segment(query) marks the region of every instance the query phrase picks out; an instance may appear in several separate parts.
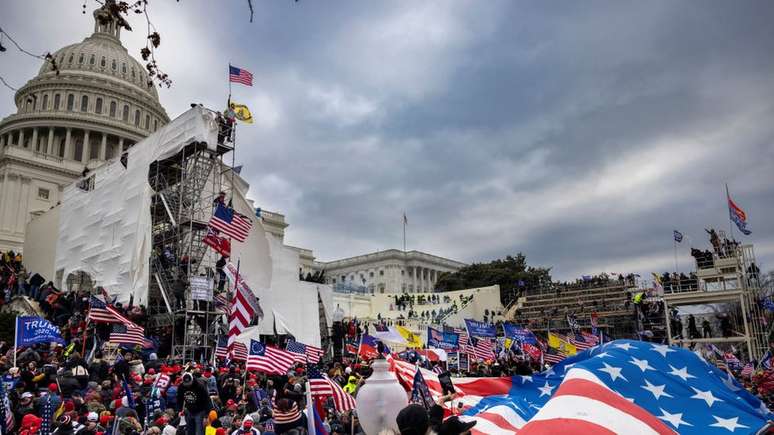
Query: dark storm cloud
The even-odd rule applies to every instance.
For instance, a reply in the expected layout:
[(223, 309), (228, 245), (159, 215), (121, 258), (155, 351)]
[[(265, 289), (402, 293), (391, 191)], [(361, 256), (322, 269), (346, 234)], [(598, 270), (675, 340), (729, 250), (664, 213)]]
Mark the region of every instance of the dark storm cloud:
[[(255, 88), (234, 87), (234, 98), (251, 106), (257, 123), (239, 130), (239, 158), (258, 205), (288, 214), (288, 243), (312, 248), (320, 259), (327, 260), (401, 245), (401, 215), (405, 209), (409, 218), (409, 247), (465, 261), (479, 261), (523, 250), (534, 263), (554, 267), (554, 275), (566, 279), (586, 273), (663, 270), (673, 268), (672, 228), (683, 230), (694, 245), (705, 245), (703, 226), (728, 229), (723, 183), (728, 182), (738, 202), (748, 211), (760, 262), (769, 270), (774, 260), (774, 145), (774, 81), (770, 73), (774, 68), (774, 3), (762, 1), (740, 3), (610, 2), (563, 3), (465, 2), (265, 2), (256, 9), (256, 23), (248, 24), (243, 8), (193, 0), (181, 5), (159, 3), (152, 14), (164, 37), (160, 60), (177, 83), (171, 91), (161, 91), (162, 101), (173, 116), (194, 100), (217, 106), (225, 99), (224, 66), (229, 60), (256, 73)], [(20, 38), (54, 48), (79, 39), (88, 23), (72, 5), (31, 2), (13, 2), (6, 7), (12, 15), (73, 16), (71, 22), (17, 28)], [(0, 67), (0, 73), (19, 83), (38, 69), (24, 62)], [(126, 42), (134, 51), (143, 41), (131, 34)], [(688, 266), (687, 246), (681, 246), (681, 265)], [(10, 112), (10, 93), (5, 92), (0, 103)]]

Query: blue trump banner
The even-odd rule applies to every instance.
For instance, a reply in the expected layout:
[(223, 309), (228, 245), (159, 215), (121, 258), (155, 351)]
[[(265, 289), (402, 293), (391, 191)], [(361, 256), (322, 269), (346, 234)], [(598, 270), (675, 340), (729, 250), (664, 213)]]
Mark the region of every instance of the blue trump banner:
[(446, 332), (440, 331), (431, 327), (428, 327), (427, 342), (428, 346), (449, 351), (458, 349), (459, 345), (459, 334), (452, 332)]
[(29, 316), (19, 316), (16, 321), (16, 347), (23, 347), (30, 346), (34, 344), (56, 342), (61, 344), (65, 344), (65, 340), (61, 337), (59, 328), (48, 321), (39, 317)]
[(514, 324), (507, 322), (503, 325), (505, 337), (513, 339), (523, 344), (525, 343), (534, 345), (537, 344), (537, 340), (534, 334), (530, 330)]
[(470, 336), (479, 337), (496, 337), (496, 330), (494, 325), (489, 324), (469, 319), (465, 319), (467, 329)]

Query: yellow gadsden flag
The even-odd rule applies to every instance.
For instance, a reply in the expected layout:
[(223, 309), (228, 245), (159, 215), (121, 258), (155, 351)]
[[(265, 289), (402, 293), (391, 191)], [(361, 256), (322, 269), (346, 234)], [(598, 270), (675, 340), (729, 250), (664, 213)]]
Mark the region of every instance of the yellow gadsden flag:
[(253, 118), (249, 109), (246, 105), (231, 102), (230, 107), (235, 113), (235, 118), (240, 121), (244, 123), (251, 124), (253, 123)]
[(396, 326), (395, 328), (399, 333), (407, 342), (406, 347), (419, 348), (423, 347), (423, 343), (422, 339), (420, 335), (414, 333), (408, 329), (402, 326)]
[(567, 341), (563, 338), (559, 336), (549, 332), (548, 337), (548, 346), (555, 349), (568, 356), (576, 355), (578, 349), (572, 344)]

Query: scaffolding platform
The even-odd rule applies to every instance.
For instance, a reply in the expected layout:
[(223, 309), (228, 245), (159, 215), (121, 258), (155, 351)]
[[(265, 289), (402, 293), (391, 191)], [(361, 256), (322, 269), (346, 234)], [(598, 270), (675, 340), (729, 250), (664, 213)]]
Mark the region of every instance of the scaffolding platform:
[[(755, 259), (753, 245), (736, 245), (731, 249), (727, 249), (721, 254), (713, 253), (710, 261), (709, 256), (695, 262), (698, 285), (687, 289), (666, 290), (663, 295), (668, 338), (671, 345), (690, 346), (697, 344), (733, 344), (744, 343), (749, 359), (759, 359), (768, 349), (768, 338), (770, 333), (763, 324), (763, 314), (758, 302), (761, 295), (760, 283), (757, 276), (749, 272), (755, 269)], [(713, 330), (707, 315), (689, 307), (713, 306), (712, 316), (728, 323), (727, 330), (720, 336), (686, 338), (682, 331), (673, 331), (676, 325), (682, 326), (682, 320), (679, 316), (680, 309), (694, 317), (701, 316)]]

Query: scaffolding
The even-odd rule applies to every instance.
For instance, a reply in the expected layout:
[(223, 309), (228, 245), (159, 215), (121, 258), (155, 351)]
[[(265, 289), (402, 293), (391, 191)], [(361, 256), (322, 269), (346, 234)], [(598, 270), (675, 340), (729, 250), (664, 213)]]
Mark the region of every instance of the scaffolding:
[[(665, 314), (669, 343), (674, 345), (689, 346), (697, 344), (710, 344), (743, 345), (750, 359), (758, 359), (768, 350), (768, 337), (770, 333), (765, 326), (765, 321), (759, 302), (762, 295), (753, 246), (733, 244), (719, 252), (696, 255), (696, 275), (697, 285), (686, 288), (682, 286), (666, 289), (664, 294)], [(677, 307), (698, 306), (696, 305), (721, 307), (727, 311), (719, 313), (728, 323), (727, 332), (718, 335), (694, 337), (682, 335), (682, 322), (678, 322), (675, 315)], [(677, 325), (681, 331), (675, 331)]]
[(149, 171), (149, 183), (154, 192), (151, 204), (152, 234), (152, 251), (150, 260), (149, 307), (152, 321), (151, 326), (161, 332), (160, 336), (171, 339), (171, 355), (189, 361), (210, 359), (223, 321), (223, 312), (217, 309), (212, 301), (192, 300), (190, 286), (193, 277), (202, 277), (208, 280), (210, 290), (214, 288), (213, 254), (204, 242), (214, 203), (221, 191), (229, 194), (234, 183), (224, 180), (224, 175), (231, 170), (223, 161), (223, 155), (234, 150), (231, 146), (219, 144), (214, 151), (203, 142), (192, 142), (181, 149), (176, 155), (153, 163)]

